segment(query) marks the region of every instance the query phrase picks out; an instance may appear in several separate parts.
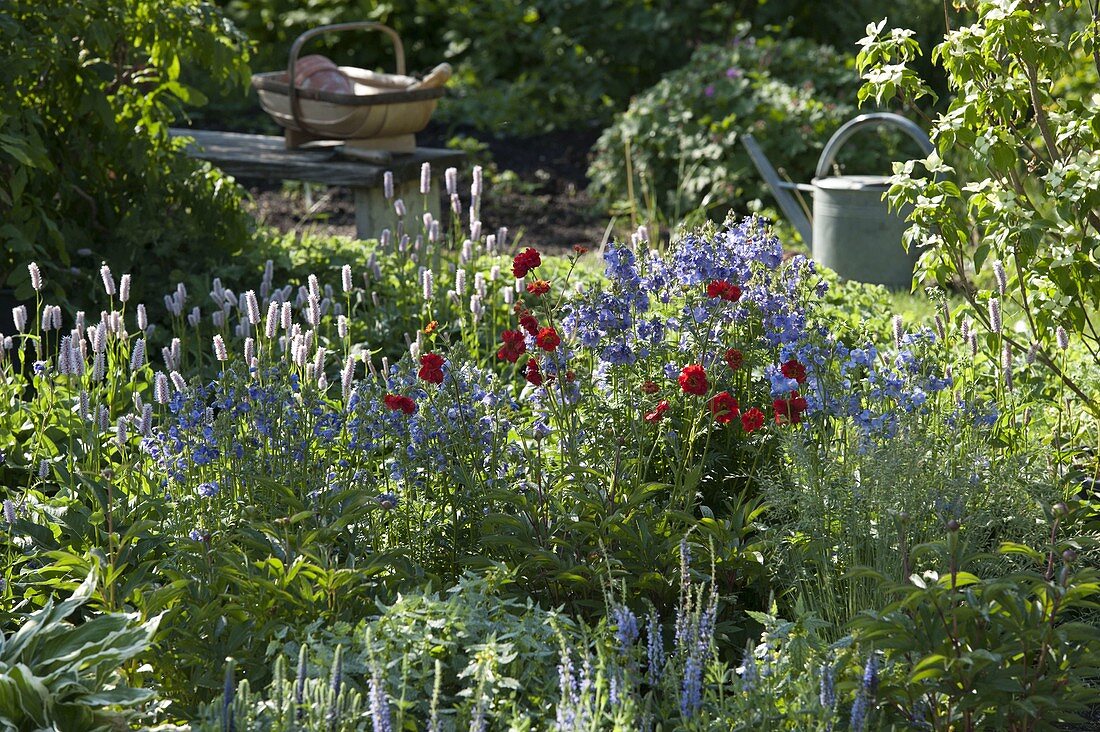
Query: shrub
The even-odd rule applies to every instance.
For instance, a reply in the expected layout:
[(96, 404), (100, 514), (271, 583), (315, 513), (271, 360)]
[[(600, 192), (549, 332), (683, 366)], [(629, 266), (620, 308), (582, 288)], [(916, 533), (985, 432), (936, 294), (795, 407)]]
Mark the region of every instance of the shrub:
[[(876, 699), (884, 723), (941, 731), (991, 729), (1013, 731), (1065, 729), (1065, 723), (1084, 722), (1081, 713), (1100, 700), (1093, 681), (1100, 664), (1100, 630), (1093, 624), (1080, 621), (1081, 613), (1095, 610), (1100, 575), (1077, 555), (1082, 540), (1064, 537), (1067, 504), (1057, 504), (1048, 525), (1048, 542), (1040, 550), (1014, 541), (1003, 544), (1000, 552), (1022, 559), (1027, 567), (985, 578), (977, 576), (958, 521), (948, 521), (946, 540), (919, 547), (913, 552), (914, 574), (900, 583), (876, 576), (897, 599), (881, 610), (869, 612), (853, 623), (859, 642), (885, 652), (886, 664)], [(928, 555), (932, 565), (920, 571)]]
[(210, 4), (196, 0), (94, 0), (78, 3), (10, 1), (0, 19), (0, 92), (8, 105), (0, 116), (0, 245), (0, 282), (15, 287), (20, 298), (31, 296), (24, 262), (36, 258), (50, 277), (52, 290), (83, 306), (90, 279), (80, 273), (104, 260), (125, 271), (138, 264), (146, 271), (133, 295), (160, 293), (181, 274), (228, 258), (251, 239), (252, 221), (242, 210), (238, 188), (208, 166), (182, 157), (179, 142), (169, 140), (167, 126), (182, 104), (202, 102), (201, 95), (181, 83), (179, 75), (182, 60), (202, 66), (220, 82), (241, 82), (246, 72), (243, 39)]
[(739, 138), (751, 132), (773, 164), (796, 181), (809, 181), (826, 138), (853, 113), (858, 83), (853, 60), (827, 46), (800, 39), (756, 38), (742, 34), (729, 45), (705, 45), (698, 48), (687, 65), (668, 74), (653, 87), (638, 95), (599, 139), (589, 173), (593, 191), (613, 204), (633, 206), (639, 201), (659, 210), (667, 221), (675, 222), (698, 207), (706, 211), (744, 210), (752, 201), (767, 197), (767, 190)]
[[(1093, 51), (1098, 33), (1094, 6), (1090, 13), (1082, 2), (1031, 3), (996, 0), (967, 3), (977, 11), (977, 21), (949, 32), (931, 54), (946, 73), (953, 96), (947, 110), (933, 121), (932, 137), (937, 150), (925, 160), (897, 164), (888, 197), (893, 205), (913, 204), (912, 227), (906, 234), (907, 245), (924, 249), (917, 274), (960, 289), (981, 323), (991, 331), (1009, 358), (1025, 354), (1047, 366), (1088, 412), (1100, 414), (1100, 398), (1065, 370), (1064, 352), (1072, 335), (1096, 357), (1100, 339), (1093, 320), (1100, 291), (1100, 219), (1096, 212), (1100, 206), (1100, 126), (1095, 122), (1094, 97), (1100, 59)], [(868, 26), (858, 64), (867, 83), (859, 97), (882, 104), (897, 98), (910, 102), (929, 96), (932, 90), (912, 66), (922, 51), (907, 29), (887, 29), (885, 20)], [(1002, 321), (1001, 310), (1010, 306), (1021, 314), (1019, 330)], [(917, 173), (922, 168), (935, 177)]]

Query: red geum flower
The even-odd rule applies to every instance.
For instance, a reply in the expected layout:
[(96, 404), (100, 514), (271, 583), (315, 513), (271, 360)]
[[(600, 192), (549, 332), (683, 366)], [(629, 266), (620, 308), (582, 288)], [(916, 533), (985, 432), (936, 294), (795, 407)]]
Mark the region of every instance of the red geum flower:
[(788, 378), (795, 379), (800, 385), (806, 382), (806, 367), (796, 359), (792, 358), (781, 365), (781, 373)]
[(719, 298), (733, 302), (740, 299), (742, 292), (740, 287), (725, 280), (714, 280), (707, 284), (707, 294), (709, 298)]
[(734, 348), (730, 348), (725, 351), (724, 357), (725, 361), (731, 370), (739, 370), (743, 364), (744, 358), (743, 353), (738, 349)]
[(646, 380), (643, 384), (641, 388), (644, 393), (649, 394), (653, 394), (659, 392), (659, 387), (657, 383), (651, 380)]
[(526, 352), (526, 345), (523, 334), (518, 331), (506, 330), (501, 333), (503, 345), (498, 351), (497, 355), (498, 359), (506, 360), (510, 362), (515, 363), (522, 354)]
[(437, 354), (429, 353), (421, 356), (420, 361), (421, 367), (418, 372), (418, 377), (428, 383), (439, 384), (443, 382), (444, 378), (442, 367), (444, 363), (444, 359)]
[(543, 382), (542, 374), (539, 368), (538, 361), (534, 358), (530, 358), (527, 362), (525, 370), (525, 380), (535, 386), (540, 386)]
[(716, 421), (720, 424), (727, 424), (740, 415), (739, 404), (736, 398), (730, 395), (728, 391), (723, 391), (712, 397), (710, 401), (710, 409)]
[(387, 394), (383, 400), (385, 406), (392, 411), (401, 411), (408, 415), (414, 414), (417, 410), (416, 402), (410, 397), (391, 394)]
[(752, 432), (763, 427), (765, 420), (765, 415), (760, 409), (753, 407), (741, 414), (741, 421), (744, 432)]
[(773, 401), (774, 418), (776, 424), (782, 424), (787, 421), (792, 424), (796, 424), (800, 422), (802, 413), (809, 407), (806, 401), (797, 391), (791, 394), (790, 398), (786, 399), (778, 398)]
[(525, 312), (519, 319), (520, 326), (528, 333), (533, 336), (536, 336), (539, 330), (539, 324), (536, 318), (529, 312)]
[(438, 321), (432, 319), (422, 331), (425, 334), (432, 334), (438, 327)]
[(588, 252), (589, 250), (588, 248), (582, 245), (573, 245), (573, 251), (578, 255), (582, 255)]
[(533, 295), (538, 296), (544, 295), (550, 291), (550, 284), (547, 280), (537, 279), (526, 285), (527, 292)]
[(670, 407), (668, 401), (663, 400), (658, 403), (653, 411), (644, 415), (644, 420), (648, 423), (657, 423), (662, 419), (663, 415)]
[(536, 338), (536, 343), (540, 349), (551, 352), (554, 351), (561, 341), (560, 337), (554, 328), (550, 327), (543, 327), (538, 332)]
[(683, 368), (678, 380), (682, 390), (686, 393), (698, 396), (705, 395), (709, 388), (709, 383), (707, 379), (705, 371), (701, 365), (693, 364)]
[(533, 248), (528, 248), (514, 256), (512, 272), (516, 279), (523, 279), (529, 272), (541, 265), (541, 257), (539, 252)]

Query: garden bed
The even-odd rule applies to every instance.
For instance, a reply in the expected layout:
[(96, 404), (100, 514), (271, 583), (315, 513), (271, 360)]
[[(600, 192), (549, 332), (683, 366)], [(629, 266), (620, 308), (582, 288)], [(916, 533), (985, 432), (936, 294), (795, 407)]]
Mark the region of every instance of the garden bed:
[[(386, 225), (377, 239), (284, 235), (252, 226), (236, 186), (182, 151), (167, 133), (177, 103), (199, 98), (184, 80), (202, 68), (224, 82), (244, 79), (245, 42), (211, 6), (189, 0), (55, 4), (16, 0), (0, 37), (12, 41), (0, 139), (6, 305), (0, 360), (0, 730), (252, 732), (615, 732), (1060, 731), (1096, 729), (1100, 684), (1100, 331), (1099, 125), (1085, 123), (1100, 64), (1087, 50), (1098, 25), (1078, 4), (985, 2), (928, 57), (946, 66), (948, 114), (930, 118), (937, 156), (899, 166), (888, 195), (914, 207), (910, 243), (923, 252), (912, 295), (846, 281), (790, 248), (763, 218), (711, 212), (725, 200), (680, 182), (689, 154), (724, 160), (743, 129), (761, 130), (782, 153), (841, 110), (802, 81), (805, 64), (841, 69), (832, 50), (811, 57), (796, 38), (708, 45), (633, 106), (654, 133), (647, 154), (676, 194), (661, 232), (631, 225), (612, 238), (582, 190), (594, 131), (519, 138), (455, 136), (478, 164), (461, 174), (439, 171), (456, 213), (436, 220), (432, 170), (399, 189), (381, 175), (375, 201)], [(497, 95), (480, 122), (523, 110), (528, 131), (626, 96), (561, 94), (627, 76), (661, 44), (686, 56), (683, 34), (644, 32), (700, 7), (682, 2), (675, 16), (630, 13), (586, 48), (559, 32), (582, 5), (539, 0), (508, 21), (496, 16), (509, 2), (446, 5), (447, 16), (525, 32), (538, 59), (553, 47), (569, 68), (616, 73), (569, 75), (547, 65), (521, 83), (463, 74), (462, 110)], [(871, 23), (854, 64), (866, 81), (857, 94), (882, 104), (900, 93), (909, 107), (929, 91), (914, 70), (915, 33)], [(311, 191), (326, 222), (301, 215), (301, 187), (261, 191), (253, 205), (288, 231), (345, 231), (346, 194)], [(603, 143), (608, 155), (634, 134), (629, 111)], [(531, 87), (548, 93), (553, 121), (523, 106)], [(730, 171), (689, 166), (703, 178), (728, 183)], [(476, 51), (516, 51), (479, 34)], [(711, 22), (733, 5), (701, 1)], [(600, 53), (622, 35), (648, 41)], [(436, 127), (421, 141), (440, 145), (453, 137)], [(176, 57), (192, 54), (201, 67), (182, 73)], [(548, 29), (547, 7), (566, 14)]]
[[(522, 233), (523, 242), (555, 252), (567, 251), (577, 244), (601, 242), (610, 219), (587, 191), (588, 181), (586, 175), (589, 156), (597, 134), (590, 130), (559, 132), (528, 138), (497, 137), (467, 130), (462, 133), (469, 140), (476, 140), (488, 147), (481, 160), (490, 159), (497, 170), (507, 173), (505, 178), (494, 186), (494, 194), (486, 200), (483, 210), (484, 221), (509, 226), (513, 233)], [(259, 221), (282, 232), (305, 231), (320, 235), (355, 236), (353, 199), (349, 189), (313, 187), (310, 193), (314, 205), (312, 212), (300, 184), (289, 186), (262, 185), (243, 180), (252, 197), (249, 208)], [(421, 145), (440, 147), (446, 145), (451, 136), (443, 127), (432, 126), (418, 137)]]

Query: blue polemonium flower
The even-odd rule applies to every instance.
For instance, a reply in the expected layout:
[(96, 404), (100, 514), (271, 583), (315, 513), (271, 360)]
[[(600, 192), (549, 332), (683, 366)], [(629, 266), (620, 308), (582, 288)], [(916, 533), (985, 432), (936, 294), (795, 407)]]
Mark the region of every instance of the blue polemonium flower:
[(630, 365), (636, 362), (637, 355), (631, 347), (623, 342), (613, 342), (604, 348), (601, 354), (601, 360), (609, 364), (616, 365)]
[(387, 492), (381, 494), (375, 499), (381, 508), (388, 511), (396, 508), (399, 504), (399, 499), (396, 494)]
[(770, 384), (770, 391), (772, 398), (787, 397), (790, 393), (799, 389), (799, 384), (797, 380), (793, 378), (789, 378), (783, 375), (778, 367), (770, 365), (765, 368), (765, 372)]
[(188, 537), (193, 541), (200, 542), (206, 539), (205, 533), (196, 527), (191, 529), (188, 534)]
[(217, 495), (220, 490), (219, 484), (215, 481), (211, 481), (200, 484), (197, 489), (199, 496), (206, 498), (211, 498)]

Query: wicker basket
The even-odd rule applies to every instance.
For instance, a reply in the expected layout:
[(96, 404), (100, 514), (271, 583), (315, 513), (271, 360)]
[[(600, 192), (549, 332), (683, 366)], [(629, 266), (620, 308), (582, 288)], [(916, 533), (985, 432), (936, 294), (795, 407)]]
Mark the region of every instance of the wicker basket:
[[(355, 22), (318, 27), (301, 34), (291, 48), (287, 70), (254, 74), (251, 83), (257, 91), (262, 107), (285, 131), (287, 148), (295, 148), (314, 141), (339, 141), (353, 147), (411, 153), (416, 147), (415, 134), (425, 127), (444, 92), (443, 86), (451, 74), (450, 66), (442, 63), (421, 81), (407, 75), (403, 45), (397, 33), (386, 25), (370, 22)], [(337, 67), (348, 79), (347, 92), (304, 87), (296, 72), (301, 49), (308, 40), (323, 33), (347, 30), (377, 30), (389, 36), (392, 41), (396, 58), (396, 74), (386, 74), (353, 67)], [(290, 83), (290, 79), (299, 79), (297, 84)]]

